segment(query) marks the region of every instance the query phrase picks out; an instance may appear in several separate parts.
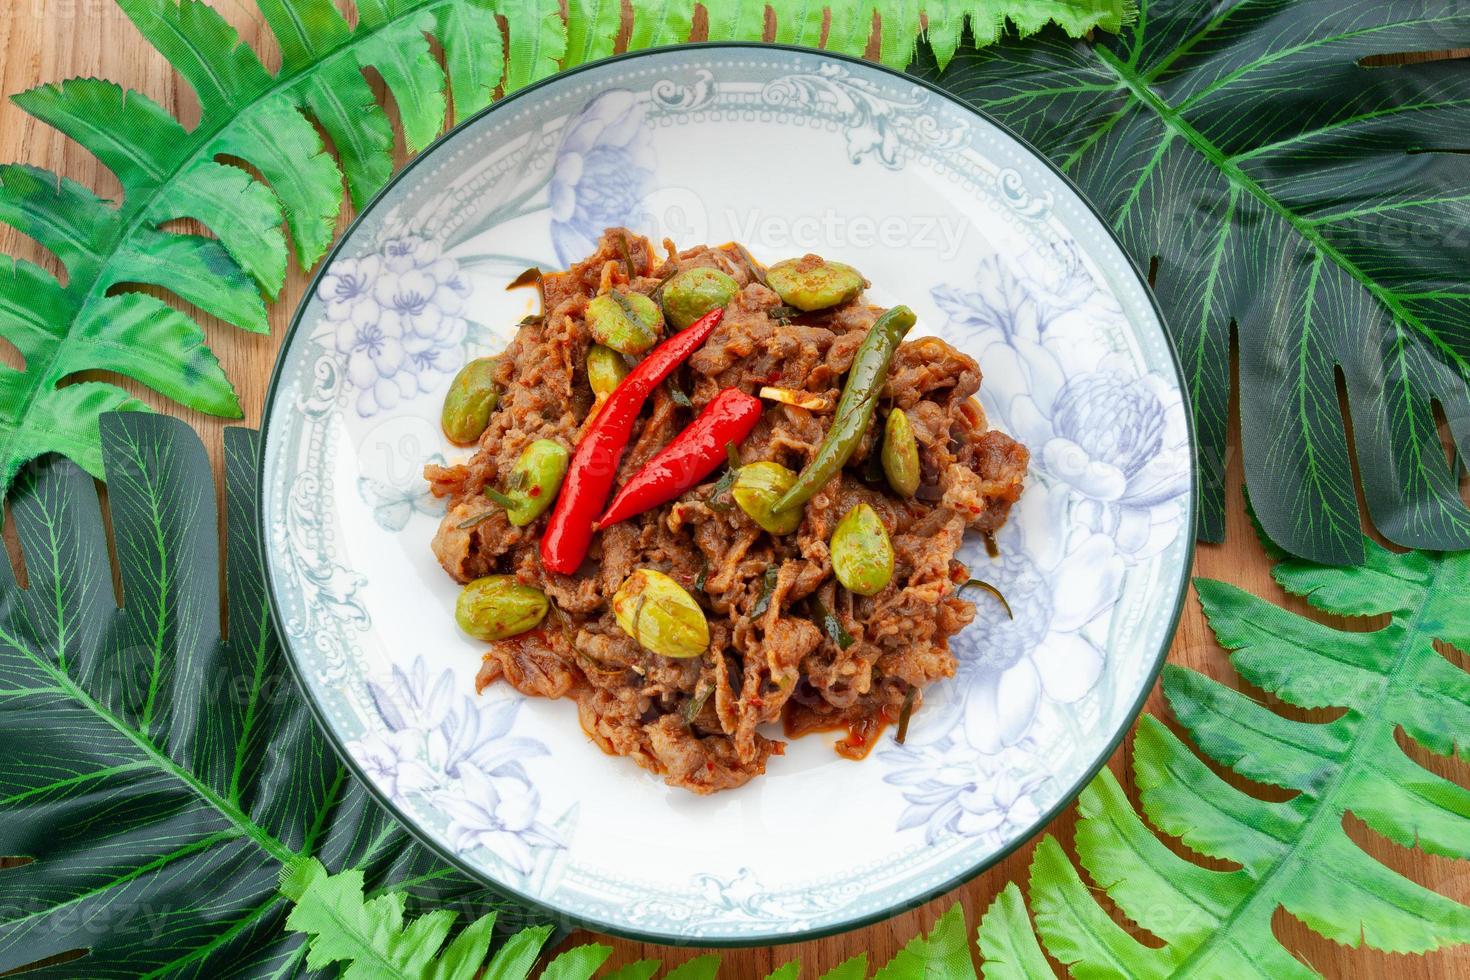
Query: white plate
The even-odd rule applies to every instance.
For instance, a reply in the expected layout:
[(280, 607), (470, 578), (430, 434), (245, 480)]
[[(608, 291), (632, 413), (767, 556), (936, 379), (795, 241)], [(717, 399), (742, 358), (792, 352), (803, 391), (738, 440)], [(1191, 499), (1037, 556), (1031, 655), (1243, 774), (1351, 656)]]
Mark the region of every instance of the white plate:
[[(1018, 139), (949, 97), (894, 72), (814, 51), (712, 44), (640, 53), (565, 73), (504, 100), (422, 154), (367, 208), (324, 266), (288, 337), (266, 407), (261, 509), (274, 610), (303, 683), (344, 756), (406, 824), (462, 868), (564, 918), (644, 939), (712, 943), (767, 943), (849, 928), (915, 904), (977, 873), (1036, 832), (1112, 752), (1148, 692), (1176, 623), (1193, 543), (1193, 448), (1179, 371), (1157, 310), (1119, 244), (1066, 180)], [(992, 561), (976, 539), (961, 557), (1009, 598), (1015, 621), (980, 595), (978, 620), (955, 639), (959, 675), (931, 687), (902, 747), (890, 736), (862, 763), (835, 756), (829, 735), (798, 739), (748, 786), (704, 798), (670, 788), (626, 759), (605, 756), (581, 732), (573, 702), (523, 698), (503, 683), (474, 694), (482, 647), (456, 631), (451, 610), (458, 590), (428, 550), (442, 507), (425, 492), (422, 464), (468, 457), (443, 439), (435, 422), (447, 383), (466, 358), (501, 349), (536, 297), (503, 287), (527, 266), (560, 267), (589, 253), (602, 227), (618, 224), (686, 245), (739, 240), (768, 262), (810, 250), (858, 266), (873, 282), (875, 300), (911, 304), (920, 326), (979, 358), (989, 419), (1030, 446), (1034, 468)]]

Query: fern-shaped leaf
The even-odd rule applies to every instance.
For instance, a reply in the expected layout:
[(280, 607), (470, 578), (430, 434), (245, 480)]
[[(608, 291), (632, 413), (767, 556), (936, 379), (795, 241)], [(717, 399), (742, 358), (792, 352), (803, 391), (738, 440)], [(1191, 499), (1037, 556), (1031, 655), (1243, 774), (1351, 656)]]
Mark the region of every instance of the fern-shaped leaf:
[(302, 72), (317, 65), (349, 41), (352, 32), (347, 21), (332, 0), (256, 0), (256, 4), (280, 47), (283, 74)]
[(538, 980), (589, 980), (612, 954), (612, 947), (600, 944), (584, 944), (565, 951), (550, 961)]
[(256, 101), (198, 155), (210, 157), (237, 157), (262, 173), (281, 205), (294, 243), (296, 259), (307, 269), (323, 255), (333, 239), (342, 196), (342, 173), (315, 129), (284, 92)]
[[(841, 3), (830, 5), (831, 15), (825, 47), (854, 57), (864, 56), (875, 27), (874, 0), (845, 0)], [(886, 20), (886, 10), (881, 16)]]
[(1271, 917), (1281, 907), (1335, 943), (1415, 954), (1470, 941), (1470, 908), (1394, 872), (1358, 846), (1343, 828), (1348, 812), (1395, 843), (1458, 859), (1470, 859), (1470, 791), (1422, 767), (1398, 744), (1400, 730), (1433, 752), (1466, 756), (1462, 733), (1470, 729), (1470, 676), (1435, 650), (1436, 640), (1464, 647), (1470, 639), (1470, 553), (1394, 553), (1364, 539), (1365, 565), (1344, 569), (1293, 559), (1277, 564), (1274, 575), (1286, 589), (1337, 615), (1389, 615), (1388, 624), (1370, 632), (1347, 632), (1299, 616), (1225, 583), (1202, 579), (1195, 584), (1210, 624), (1241, 677), (1291, 706), (1347, 709), (1330, 722), (1296, 721), (1194, 670), (1166, 666), (1162, 687), (1172, 709), (1202, 753), (1254, 781), (1297, 792), (1284, 802), (1262, 801), (1225, 781), (1155, 717), (1140, 719), (1132, 758), (1144, 815), (1154, 827), (1206, 857), (1231, 862), (1236, 870), (1208, 870), (1166, 846), (1131, 806), (1107, 769), (1081, 795), (1076, 842), (1080, 866), (1130, 920), (1165, 942), (1157, 948), (1139, 941), (1102, 909), (1054, 839), (1041, 842), (1031, 869), (1031, 904), (1045, 947), (1078, 977), (1141, 976), (1311, 977), (1316, 973), (1275, 940)]
[(325, 62), (294, 89), (291, 94), (300, 108), (308, 112), (319, 122), (337, 152), (354, 206), (362, 208), (392, 174), (393, 129), (387, 114), (379, 104), (355, 58)]
[(367, 7), (359, 6), (363, 13), (362, 25), (371, 26), (381, 18), (379, 29), (362, 43), (358, 61), (362, 66), (376, 68), (394, 96), (409, 152), (419, 152), (438, 135), (447, 117), (447, 106), (444, 74), (430, 48), (428, 37), (436, 22), (433, 13), (425, 10), (414, 16), (392, 21), (386, 8), (370, 19)]
[(977, 941), (982, 957), (982, 974), (985, 980), (1037, 980), (1052, 974), (1032, 928), (1020, 890), (1014, 883), (1007, 883), (984, 914), (977, 932)]
[[(147, 41), (165, 55), (198, 96), (202, 119), (190, 130), (148, 98), (101, 79), (77, 79), (16, 95), (21, 108), (76, 140), (116, 176), (124, 191), (116, 207), (82, 186), (28, 166), (0, 166), (0, 218), (49, 250), (66, 269), (64, 287), (32, 266), (10, 262), (0, 278), (0, 331), (26, 358), (23, 373), (0, 372), (0, 494), (25, 461), (44, 451), (64, 451), (102, 477), (96, 411), (148, 407), (111, 385), (63, 394), (70, 375), (92, 367), (122, 372), (189, 408), (238, 417), (239, 405), (191, 314), (127, 292), (138, 285), (163, 289), (203, 312), (249, 331), (267, 330), (264, 296), (276, 296), (286, 279), (284, 219), (301, 265), (313, 265), (332, 242), (344, 178), (354, 203), (361, 205), (387, 181), (393, 166), (393, 129), (364, 72), (380, 75), (397, 105), (408, 148), (417, 151), (438, 135), (447, 120), (447, 86), (465, 113), (486, 104), (500, 80), (502, 32), (494, 14), (502, 12), (523, 36), (514, 42), (517, 85), (552, 72), (566, 48), (556, 0), (361, 0), (357, 26), (351, 26), (331, 0), (260, 0), (258, 6), (282, 53), (282, 69), (273, 75), (216, 11), (200, 0), (117, 0)], [(197, 220), (208, 234), (182, 234), (164, 227), (180, 217)], [(446, 70), (434, 56), (430, 35), (444, 48)], [(341, 165), (318, 136), (319, 124)]]
[(780, 43), (813, 47), (818, 46), (821, 40), (828, 4), (823, 0), (776, 0), (771, 5), (775, 21), (775, 33), (774, 40)]
[(526, 980), (535, 964), (552, 931), (550, 925), (526, 929), (509, 938), (496, 952), (481, 976), (481, 980)]
[[(708, 6), (708, 40), (715, 41), (761, 39), (765, 28), (766, 3), (762, 0), (723, 0)], [(845, 5), (835, 0), (828, 5), (840, 8)], [(839, 50), (832, 45), (829, 40), (828, 49)], [(834, 24), (838, 13), (834, 9)]]
[[(343, 980), (472, 980), (479, 975), (492, 940), (496, 915), (493, 911), (467, 926), (441, 954), (440, 950), (455, 923), (456, 913), (442, 908), (405, 921), (405, 894), (393, 890), (369, 899), (364, 893), (364, 875), (357, 869), (330, 875), (319, 860), (312, 858), (294, 862), (282, 871), (281, 892), (294, 903), (285, 928), (308, 935), (306, 965), (314, 970), (341, 963)], [(550, 927), (532, 927), (510, 938), (486, 970), (485, 977), (524, 978), (550, 931)], [(592, 970), (580, 974), (564, 970), (558, 975), (564, 980), (586, 980)], [(510, 972), (496, 973), (496, 963), (514, 963)], [(602, 960), (610, 953), (609, 947), (579, 947), (575, 950), (602, 950)], [(573, 957), (573, 964), (586, 960)]]
[(621, 27), (622, 9), (621, 0), (568, 0), (566, 27), (567, 31), (566, 52), (562, 67), (570, 67), (609, 56), (614, 53), (617, 37)]
[(823, 975), (819, 980), (867, 980), (867, 956), (864, 952), (859, 954), (844, 961)]
[[(100, 416), (107, 412), (149, 411), (150, 407), (115, 385), (102, 382), (86, 382), (67, 385), (29, 404), (24, 400), (30, 389), (30, 377), (6, 370), (7, 376), (21, 378), (23, 383), (0, 386), (0, 392), (8, 388), (6, 405), (15, 407), (15, 423), (6, 417), (7, 430), (0, 445), (14, 459), (19, 446), (23, 454), (56, 452), (70, 458), (94, 477), (100, 478), (104, 472), (104, 455), (100, 444), (91, 430)], [(15, 474), (8, 469), (1, 475), (13, 480)]]
[(474, 977), (485, 960), (493, 940), (496, 914), (492, 912), (481, 917), (463, 929), (436, 960), (428, 971), (425, 980), (460, 980)]
[(1054, 837), (1046, 836), (1038, 843), (1030, 870), (1029, 893), (1037, 931), (1051, 955), (1068, 967), (1076, 980), (1100, 980), (1124, 976), (1147, 980), (1171, 976), (1177, 963), (1176, 951), (1168, 947), (1157, 949), (1140, 944), (1099, 906)]
[(973, 980), (975, 974), (970, 952), (970, 942), (962, 906), (956, 904), (942, 915), (928, 935), (915, 937), (888, 963), (875, 973), (872, 980), (909, 980), (913, 978), (943, 977), (947, 980)]
[(718, 975), (721, 962), (720, 957), (715, 954), (706, 954), (671, 969), (664, 975), (663, 980), (715, 980)]
[(556, 72), (566, 52), (567, 30), (556, 0), (498, 0), (497, 12), (507, 20), (508, 56), (503, 90), (508, 94)]
[(442, 5), (435, 9), (435, 34), (442, 43), (456, 119), (462, 121), (490, 104), (496, 89), (501, 83), (504, 61), (503, 40), (499, 33), (487, 33), (482, 28), (486, 20), (493, 20), (495, 13), (493, 0), (463, 0), (459, 3)]
[(98, 280), (98, 289), (129, 284), (154, 285), (168, 290), (225, 321), (252, 332), (265, 333), (269, 328), (265, 303), (253, 279), (243, 272), (218, 241), (202, 236), (170, 233), (153, 228), (139, 228), (114, 252), (105, 276)]
[(279, 199), (269, 189), (239, 168), (202, 159), (181, 172), (166, 194), (156, 196), (146, 215), (151, 224), (161, 224), (174, 219), (193, 218), (210, 228), (237, 265), (250, 276), (267, 296), (274, 298), (284, 285), (286, 270), (286, 243), (281, 228), (284, 217)]
[(601, 980), (651, 980), (658, 972), (661, 966), (660, 962), (653, 960), (639, 960), (612, 971)]
[[(632, 8), (632, 23), (628, 46), (630, 50), (686, 42), (690, 37), (693, 26), (693, 5), (685, 0), (641, 0)], [(807, 43), (814, 45), (818, 42), (813, 40)]]
[(96, 194), (75, 182), (28, 165), (0, 164), (0, 221), (22, 230), (59, 259), (72, 273), (72, 280), (93, 270), (110, 243), (114, 230), (112, 209)]
[(188, 142), (186, 130), (173, 116), (141, 93), (126, 91), (112, 82), (91, 78), (76, 78), (54, 85), (43, 85), (12, 97), (15, 104), (37, 119), (66, 134), (89, 151), (120, 180), (125, 198), (140, 197), (158, 188), (173, 173)]
[(216, 10), (203, 0), (115, 0), (149, 43), (159, 51), (197, 94), (204, 119), (221, 119), (233, 109), (249, 104), (270, 87), (273, 80), (252, 49), (241, 41), (236, 31)]
[(232, 390), (197, 324), (182, 313), (152, 296), (128, 292), (93, 305), (77, 322), (71, 341), (57, 358), (55, 370), (61, 374), (106, 369), (126, 374), (189, 407), (216, 415), (239, 415), (240, 408)]
[[(1025, 38), (1053, 24), (1071, 37), (1079, 38), (1095, 29), (1117, 32), (1136, 21), (1137, 10), (1136, 0), (1032, 0), (1024, 3), (996, 0), (932, 0), (921, 4), (925, 37), (940, 70), (948, 66), (959, 47), (964, 30), (968, 26), (974, 45), (980, 47), (998, 42), (1009, 27), (1018, 37)], [(889, 35), (887, 5), (883, 9), (883, 63), (895, 65), (889, 58), (889, 45), (899, 41)], [(902, 10), (908, 20), (907, 7)]]

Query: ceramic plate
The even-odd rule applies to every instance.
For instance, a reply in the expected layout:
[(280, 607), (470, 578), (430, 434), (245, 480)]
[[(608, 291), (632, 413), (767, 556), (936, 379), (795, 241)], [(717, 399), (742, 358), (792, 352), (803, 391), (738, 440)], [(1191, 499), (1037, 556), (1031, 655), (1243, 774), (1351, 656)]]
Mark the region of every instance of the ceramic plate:
[[(1017, 138), (949, 97), (897, 73), (819, 52), (764, 46), (709, 45), (659, 50), (597, 63), (524, 90), (462, 126), (416, 160), (362, 215), (324, 266), (287, 339), (266, 409), (261, 508), (274, 609), (305, 689), (345, 757), (407, 825), (460, 867), (564, 919), (642, 938), (712, 944), (774, 942), (853, 927), (920, 902), (979, 872), (1037, 831), (1111, 753), (1151, 685), (1175, 626), (1193, 545), (1193, 448), (1179, 371), (1157, 309), (1120, 246), (1070, 184)], [(813, 251), (862, 269), (878, 302), (911, 304), (920, 326), (977, 357), (984, 373), (981, 399), (991, 421), (1029, 445), (1034, 465), (993, 560), (977, 538), (959, 556), (1008, 597), (1015, 619), (980, 595), (977, 620), (954, 640), (958, 675), (931, 687), (902, 747), (888, 734), (864, 762), (842, 760), (822, 734), (797, 740), (748, 786), (704, 798), (671, 788), (625, 759), (606, 756), (583, 735), (573, 702), (523, 698), (503, 683), (474, 694), (482, 647), (456, 630), (451, 613), (458, 590), (428, 549), (443, 506), (426, 493), (422, 466), (467, 458), (443, 439), (436, 421), (446, 385), (467, 358), (501, 350), (535, 302), (534, 291), (504, 289), (526, 267), (559, 268), (590, 253), (602, 227), (621, 224), (683, 246), (739, 240), (765, 262)]]

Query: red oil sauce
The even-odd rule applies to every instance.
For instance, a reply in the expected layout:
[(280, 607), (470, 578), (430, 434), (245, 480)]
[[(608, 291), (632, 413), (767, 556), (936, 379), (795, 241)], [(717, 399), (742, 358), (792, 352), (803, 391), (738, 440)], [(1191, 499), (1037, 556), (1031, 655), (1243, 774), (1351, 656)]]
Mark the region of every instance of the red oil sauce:
[(783, 731), (789, 739), (816, 731), (839, 731), (847, 733), (834, 744), (834, 749), (839, 755), (855, 761), (864, 759), (877, 743), (884, 729), (895, 720), (889, 713), (890, 709), (886, 706), (876, 714), (849, 722), (840, 721), (827, 725), (813, 725), (808, 721), (797, 730), (788, 711), (783, 713)]

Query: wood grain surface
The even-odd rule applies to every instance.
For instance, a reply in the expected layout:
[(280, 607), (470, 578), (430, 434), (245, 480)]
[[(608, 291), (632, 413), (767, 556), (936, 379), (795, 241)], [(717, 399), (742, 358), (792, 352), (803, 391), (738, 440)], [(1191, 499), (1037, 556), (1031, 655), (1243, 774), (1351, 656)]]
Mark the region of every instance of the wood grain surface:
[[(0, 106), (0, 161), (19, 161), (49, 168), (115, 199), (118, 182), (86, 152), (18, 110), (7, 97), (38, 84), (79, 76), (100, 76), (141, 91), (192, 125), (198, 115), (194, 96), (110, 0), (3, 0), (0, 4), (0, 89), (7, 98)], [(970, 928), (1007, 881), (1025, 882), (1033, 847), (1028, 845), (973, 881), (936, 900), (874, 926), (830, 938), (778, 947), (725, 951), (724, 979), (758, 978), (795, 956), (802, 960), (804, 977), (814, 977), (853, 955), (866, 951), (872, 963), (881, 963), (957, 901), (963, 904)], [(1279, 939), (1320, 972), (1332, 977), (1439, 978), (1470, 976), (1470, 947), (1420, 957), (1388, 955), (1339, 945), (1319, 937), (1279, 908), (1273, 923)], [(293, 265), (288, 285), (271, 312), (272, 334), (258, 337), (204, 317), (209, 340), (238, 391), (248, 425), (259, 426), (268, 376), (288, 321), (306, 286), (308, 272)], [(1305, 605), (1286, 596), (1269, 577), (1270, 566), (1247, 521), (1242, 503), (1238, 432), (1232, 430), (1226, 543), (1199, 547), (1194, 574), (1222, 579), (1311, 616)], [(1470, 866), (1393, 845), (1350, 817), (1346, 821), (1350, 834), (1378, 859), (1425, 885), (1470, 904)], [(1206, 626), (1192, 591), (1168, 658), (1237, 687), (1243, 686)], [(278, 53), (250, 0), (210, 0), (272, 66)], [(159, 409), (182, 417), (201, 432), (218, 472), (223, 421), (180, 409), (125, 378), (127, 388)], [(615, 949), (613, 965), (653, 956), (677, 964), (703, 951), (656, 946), (605, 938)], [(58, 271), (55, 260), (22, 235), (0, 227), (0, 250)], [(1437, 772), (1470, 784), (1470, 768), (1420, 753), (1418, 757)], [(1127, 763), (1132, 736), (1108, 763), (1132, 795), (1135, 789)], [(1048, 828), (1071, 852), (1075, 815), (1070, 808)], [(1146, 708), (1167, 720), (1168, 712), (1156, 689)], [(18, 364), (15, 351), (0, 340), (0, 357)], [(581, 932), (572, 941), (593, 938)], [(1463, 667), (1466, 659), (1450, 653)]]

